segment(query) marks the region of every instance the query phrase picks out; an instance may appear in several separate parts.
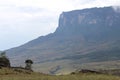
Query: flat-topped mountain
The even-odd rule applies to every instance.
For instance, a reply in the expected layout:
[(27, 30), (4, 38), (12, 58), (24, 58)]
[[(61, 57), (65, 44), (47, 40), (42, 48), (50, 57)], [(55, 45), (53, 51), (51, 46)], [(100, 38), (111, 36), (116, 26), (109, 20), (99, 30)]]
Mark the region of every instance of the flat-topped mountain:
[[(115, 11), (112, 7), (105, 7), (103, 8), (93, 8), (80, 10), (76, 10), (67, 12), (64, 12), (60, 15), (58, 27), (54, 33), (46, 35), (47, 36), (42, 36), (25, 44), (18, 47), (7, 50), (7, 54), (10, 58), (10, 59), (13, 64), (18, 66), (23, 65), (25, 60), (29, 58), (33, 60), (35, 63), (33, 67), (34, 69), (38, 71), (52, 73), (52, 74), (59, 73), (67, 73), (79, 68), (83, 68), (82, 65), (86, 65), (90, 63), (99, 63), (110, 61), (119, 61), (120, 59), (120, 12)], [(115, 66), (110, 66), (113, 67), (117, 67)]]

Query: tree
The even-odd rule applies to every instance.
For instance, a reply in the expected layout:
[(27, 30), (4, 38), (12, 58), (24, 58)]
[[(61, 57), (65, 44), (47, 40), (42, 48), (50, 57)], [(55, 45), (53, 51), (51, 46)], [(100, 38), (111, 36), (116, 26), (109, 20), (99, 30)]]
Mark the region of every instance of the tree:
[(0, 55), (0, 67), (10, 67), (10, 62), (8, 58), (6, 56), (6, 52), (1, 52)]
[(27, 59), (25, 62), (26, 66), (25, 65), (25, 69), (30, 70), (32, 70), (32, 67), (31, 69), (33, 62), (31, 59)]

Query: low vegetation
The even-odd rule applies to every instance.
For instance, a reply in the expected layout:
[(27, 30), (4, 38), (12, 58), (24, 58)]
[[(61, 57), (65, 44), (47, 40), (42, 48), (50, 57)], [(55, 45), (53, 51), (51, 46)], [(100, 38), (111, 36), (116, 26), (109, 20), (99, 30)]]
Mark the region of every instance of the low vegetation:
[(120, 77), (118, 76), (109, 75), (101, 74), (87, 73), (80, 73), (65, 75), (48, 75), (40, 73), (31, 72), (27, 72), (23, 70), (24, 71), (18, 72), (20, 71), (16, 71), (12, 69), (7, 68), (4, 68), (0, 69), (0, 80), (120, 80)]
[[(50, 75), (41, 73), (33, 72), (31, 68), (31, 66), (33, 63), (33, 61), (29, 59), (25, 61), (26, 65), (26, 67), (25, 68), (21, 67), (11, 67), (9, 62), (10, 62), (8, 58), (6, 57), (5, 52), (1, 54), (0, 59), (1, 63), (0, 61), (0, 80), (120, 80), (120, 78), (117, 74), (116, 76), (116, 72), (118, 74), (120, 74), (120, 72), (118, 72), (118, 70), (111, 71), (113, 70), (109, 71), (111, 72), (108, 71), (104, 71), (100, 72), (99, 70), (99, 72), (90, 70), (82, 70), (77, 72), (77, 71), (70, 74), (64, 75)], [(54, 70), (53, 71), (53, 72), (57, 70), (56, 69)], [(112, 74), (110, 74), (106, 73), (108, 72)], [(56, 68), (59, 69), (59, 66)], [(7, 64), (4, 63), (8, 62), (7, 63)], [(8, 66), (5, 65), (10, 65)], [(105, 73), (102, 73), (103, 72)]]

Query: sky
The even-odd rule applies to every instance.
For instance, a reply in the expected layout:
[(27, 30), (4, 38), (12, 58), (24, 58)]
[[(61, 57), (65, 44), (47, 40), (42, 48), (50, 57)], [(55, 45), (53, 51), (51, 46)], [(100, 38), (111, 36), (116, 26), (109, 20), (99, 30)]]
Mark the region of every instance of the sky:
[(58, 26), (58, 22), (59, 16), (62, 12), (74, 10), (79, 9), (89, 8), (96, 7), (113, 6), (120, 6), (120, 0), (0, 0), (0, 50), (4, 50), (19, 46), (25, 43), (38, 37), (46, 35), (55, 31)]

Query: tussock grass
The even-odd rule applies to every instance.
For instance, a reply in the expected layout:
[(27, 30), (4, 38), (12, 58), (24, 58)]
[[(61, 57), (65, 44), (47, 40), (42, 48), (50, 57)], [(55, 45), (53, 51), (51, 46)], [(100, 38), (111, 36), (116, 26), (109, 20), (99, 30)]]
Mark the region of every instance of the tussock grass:
[(54, 75), (55, 76), (51, 75), (46, 75), (38, 73), (34, 73), (34, 72), (30, 74), (23, 73), (19, 73), (9, 69), (0, 69), (0, 80), (120, 80), (120, 77), (118, 76), (109, 75), (99, 74), (89, 74), (91, 73), (87, 74), (83, 74), (83, 73), (72, 75), (58, 75), (60, 76), (56, 75), (58, 76)]

